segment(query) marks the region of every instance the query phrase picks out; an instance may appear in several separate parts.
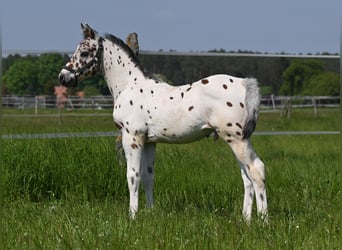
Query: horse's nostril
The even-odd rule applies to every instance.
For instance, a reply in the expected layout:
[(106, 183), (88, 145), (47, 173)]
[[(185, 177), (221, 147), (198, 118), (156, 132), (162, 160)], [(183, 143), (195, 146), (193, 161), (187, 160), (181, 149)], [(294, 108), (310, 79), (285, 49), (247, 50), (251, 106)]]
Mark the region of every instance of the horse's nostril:
[(62, 75), (61, 76), (60, 74), (59, 79), (62, 84), (65, 80), (64, 76)]

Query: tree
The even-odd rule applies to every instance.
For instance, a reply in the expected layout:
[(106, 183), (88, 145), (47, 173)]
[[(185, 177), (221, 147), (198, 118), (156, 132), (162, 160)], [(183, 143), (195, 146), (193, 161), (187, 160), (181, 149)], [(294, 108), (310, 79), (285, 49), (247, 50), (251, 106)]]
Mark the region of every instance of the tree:
[(79, 83), (77, 87), (72, 89), (72, 93), (75, 93), (79, 91), (83, 90), (89, 86), (89, 87), (93, 87), (97, 89), (99, 93), (99, 94), (106, 95), (110, 95), (110, 91), (109, 90), (106, 82), (101, 75), (98, 74), (94, 76), (86, 79), (84, 81), (80, 82)]
[(62, 66), (64, 65), (66, 60), (65, 55), (63, 58), (63, 55), (59, 54), (44, 54), (39, 57), (39, 58), (37, 62), (37, 68), (38, 66), (37, 74), (37, 78), (39, 86), (39, 88), (42, 92), (39, 94), (45, 94), (49, 95), (53, 94), (53, 86), (51, 89), (51, 84), (57, 85), (58, 83), (58, 75), (60, 71)]
[(6, 72), (3, 77), (4, 84), (8, 90), (11, 94), (20, 95), (35, 95), (41, 92), (41, 90), (38, 85), (37, 76), (37, 68), (34, 63), (26, 60), (21, 60), (14, 63)]
[(8, 55), (7, 57), (2, 59), (2, 72), (4, 75), (6, 71), (16, 62), (22, 59), (21, 55), (17, 54), (13, 55)]
[(49, 95), (53, 94), (53, 86), (58, 84), (58, 74), (67, 57), (59, 54), (44, 54), (38, 57), (29, 55), (25, 57), (21, 57), (17, 55), (8, 57), (4, 62), (6, 62), (7, 67), (4, 73), (3, 80), (8, 92), (18, 95), (32, 95), (45, 94)]
[(306, 86), (302, 93), (303, 95), (320, 96), (338, 96), (340, 92), (339, 75), (339, 74), (332, 72), (325, 72), (318, 75), (312, 77)]
[(100, 94), (100, 93), (98, 89), (94, 86), (89, 85), (87, 86), (86, 86), (83, 88), (84, 94), (86, 97), (95, 96), (101, 95)]
[(312, 77), (321, 74), (324, 70), (323, 66), (321, 62), (316, 60), (308, 60), (304, 61), (298, 60), (294, 60), (286, 70), (284, 71), (283, 76), (284, 81), (280, 89), (280, 93), (286, 95), (300, 95), (306, 87)]

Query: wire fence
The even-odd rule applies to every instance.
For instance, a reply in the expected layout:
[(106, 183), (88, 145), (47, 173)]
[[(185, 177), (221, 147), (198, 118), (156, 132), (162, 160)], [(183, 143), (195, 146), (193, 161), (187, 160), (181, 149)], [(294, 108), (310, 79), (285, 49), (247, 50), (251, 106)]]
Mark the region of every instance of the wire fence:
[[(63, 98), (59, 98), (55, 96), (2, 96), (2, 105), (3, 109), (31, 110), (29, 112), (25, 112), (24, 116), (57, 116), (61, 117), (61, 110), (87, 110), (91, 112), (79, 113), (63, 113), (63, 116), (84, 116), (111, 115), (111, 112), (104, 112), (96, 113), (91, 110), (113, 109), (113, 96), (97, 96), (85, 97), (71, 96)], [(280, 112), (280, 115), (290, 117), (292, 109), (305, 108), (312, 108), (316, 117), (318, 108), (340, 108), (340, 97), (336, 96), (278, 96), (270, 95), (272, 96), (262, 97), (260, 106), (262, 111), (275, 111)], [(87, 132), (85, 133), (63, 133), (23, 135), (3, 135), (1, 139), (17, 139), (40, 138), (61, 138), (68, 137), (117, 136), (117, 132), (95, 132), (91, 133)], [(301, 135), (324, 134), (340, 134), (340, 131), (301, 131), (297, 132), (287, 131), (285, 132), (256, 132), (255, 135)], [(2, 116), (22, 116), (24, 115), (17, 112), (11, 113), (6, 113)]]
[[(70, 110), (79, 109), (92, 109), (96, 110), (107, 109), (112, 109), (114, 104), (112, 96), (97, 96), (85, 97), (71, 96), (60, 98), (53, 96), (2, 96), (2, 108), (27, 109), (35, 109), (38, 114), (40, 109), (66, 109)], [(340, 105), (340, 96), (278, 96), (270, 95), (261, 99), (261, 109), (275, 109), (298, 108), (338, 108)]]
[(84, 97), (72, 96), (60, 98), (61, 97), (51, 96), (2, 96), (2, 108), (29, 109), (35, 109), (38, 113), (40, 109), (66, 109), (70, 110), (77, 109), (113, 109), (113, 96), (98, 96)]

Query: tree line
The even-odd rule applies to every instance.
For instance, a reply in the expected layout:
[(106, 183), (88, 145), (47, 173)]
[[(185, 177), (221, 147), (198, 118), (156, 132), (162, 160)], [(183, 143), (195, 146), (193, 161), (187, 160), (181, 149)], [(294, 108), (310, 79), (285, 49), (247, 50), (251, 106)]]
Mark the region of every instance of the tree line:
[[(142, 54), (138, 58), (147, 70), (156, 74), (169, 83), (175, 85), (180, 85), (193, 82), (212, 74), (228, 74), (240, 77), (253, 77), (257, 78), (260, 84), (262, 95), (268, 95), (272, 94), (279, 95), (339, 95), (339, 59), (335, 58), (311, 59), (295, 59), (287, 57), (265, 57), (231, 56), (227, 57), (203, 56), (146, 55)], [(60, 85), (57, 78), (62, 66), (67, 62), (69, 56), (64, 54), (44, 54), (36, 56), (30, 55), (25, 56), (15, 55), (10, 55), (3, 59), (2, 93), (6, 95), (54, 95), (54, 86)], [(105, 82), (102, 77), (96, 76), (81, 82), (77, 88), (71, 90), (71, 92), (84, 91), (86, 95), (110, 95), (109, 91)], [(212, 52), (225, 52), (221, 50), (213, 50)]]

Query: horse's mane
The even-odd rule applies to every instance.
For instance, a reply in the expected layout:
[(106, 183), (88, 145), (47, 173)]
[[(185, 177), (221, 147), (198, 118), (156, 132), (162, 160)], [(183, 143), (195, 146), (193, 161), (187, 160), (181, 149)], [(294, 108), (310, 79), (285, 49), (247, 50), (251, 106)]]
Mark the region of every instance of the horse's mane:
[(125, 52), (135, 65), (137, 67), (142, 71), (145, 77), (159, 81), (161, 81), (152, 73), (147, 71), (144, 67), (140, 62), (136, 55), (131, 49), (128, 45), (119, 38), (111, 34), (107, 33), (105, 34), (105, 38), (109, 40), (113, 43), (118, 46)]

